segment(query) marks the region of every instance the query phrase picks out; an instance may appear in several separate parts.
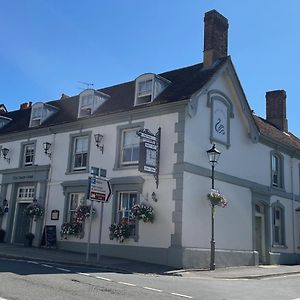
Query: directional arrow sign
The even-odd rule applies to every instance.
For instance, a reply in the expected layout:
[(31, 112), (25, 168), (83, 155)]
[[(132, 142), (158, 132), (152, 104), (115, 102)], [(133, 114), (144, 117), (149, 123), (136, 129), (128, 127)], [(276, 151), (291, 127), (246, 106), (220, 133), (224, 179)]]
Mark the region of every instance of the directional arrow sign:
[(111, 188), (110, 183), (108, 180), (98, 177), (89, 177), (90, 186), (89, 191), (89, 200), (93, 200), (99, 202), (108, 202), (111, 195)]

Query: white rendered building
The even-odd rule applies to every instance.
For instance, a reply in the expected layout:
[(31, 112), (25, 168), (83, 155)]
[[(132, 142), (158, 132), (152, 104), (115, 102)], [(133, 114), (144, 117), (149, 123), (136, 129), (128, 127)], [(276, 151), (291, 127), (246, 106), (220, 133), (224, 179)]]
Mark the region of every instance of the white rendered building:
[[(56, 225), (58, 248), (81, 252), (85, 252), (88, 238), (89, 219), (84, 222), (80, 238), (71, 236), (66, 239), (60, 237), (61, 224), (72, 221), (77, 207), (82, 203), (91, 203), (87, 199), (88, 181), (92, 167), (100, 170), (110, 181), (112, 188), (112, 197), (104, 206), (101, 239), (101, 254), (127, 258), (179, 267), (208, 267), (210, 260), (211, 219), (211, 207), (207, 197), (211, 187), (211, 169), (206, 152), (214, 142), (221, 153), (215, 174), (215, 187), (230, 201), (226, 208), (215, 208), (216, 266), (252, 265), (260, 263), (300, 263), (300, 191), (299, 186), (300, 140), (288, 131), (286, 115), (286, 95), (283, 90), (266, 93), (267, 115), (266, 119), (255, 116), (250, 108), (230, 58), (227, 54), (228, 20), (214, 10), (205, 14), (204, 62), (191, 66), (159, 74), (145, 73), (132, 81), (97, 90), (87, 89), (78, 95), (70, 97), (64, 95), (61, 99), (45, 103), (22, 104), (19, 111), (0, 111), (0, 138), (1, 152), (0, 169), (1, 195), (0, 204), (5, 212), (0, 218), (0, 227), (6, 231), (6, 243), (23, 243), (25, 234), (31, 232), (35, 234), (34, 245), (40, 247), (45, 225)], [(109, 226), (125, 218), (131, 219), (130, 210), (131, 206), (138, 203), (144, 203), (153, 207), (155, 215), (153, 223), (134, 221), (131, 235), (123, 242), (110, 238)], [(146, 158), (150, 164), (159, 159), (158, 179), (150, 173), (139, 172), (141, 138), (135, 133), (145, 128), (155, 134), (160, 128), (161, 132), (159, 155)], [(100, 203), (95, 203), (96, 216), (92, 220), (90, 253), (97, 252), (100, 222)], [(35, 221), (24, 215), (24, 209), (35, 201), (45, 209), (45, 215)], [(104, 136), (97, 147), (94, 140), (95, 133)], [(46, 156), (42, 145), (47, 142), (50, 147)]]

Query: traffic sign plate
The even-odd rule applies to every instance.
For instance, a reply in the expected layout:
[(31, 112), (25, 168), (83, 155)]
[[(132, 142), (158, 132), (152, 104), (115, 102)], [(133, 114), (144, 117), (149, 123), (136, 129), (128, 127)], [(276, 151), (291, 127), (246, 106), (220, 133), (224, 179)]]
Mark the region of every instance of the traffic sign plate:
[(99, 202), (108, 202), (111, 195), (111, 189), (110, 182), (107, 180), (103, 178), (99, 177), (90, 177), (90, 178), (89, 199), (92, 200)]

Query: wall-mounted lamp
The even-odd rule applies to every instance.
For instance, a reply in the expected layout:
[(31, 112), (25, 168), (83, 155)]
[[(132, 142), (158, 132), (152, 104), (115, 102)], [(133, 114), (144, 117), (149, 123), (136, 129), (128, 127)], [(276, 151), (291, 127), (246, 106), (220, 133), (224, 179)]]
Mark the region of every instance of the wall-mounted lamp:
[(155, 192), (152, 192), (151, 197), (154, 202), (157, 202), (158, 200)]
[(96, 134), (94, 134), (94, 135), (96, 146), (102, 153), (103, 155), (104, 145), (102, 144), (101, 143), (103, 139), (103, 135), (98, 133)]
[(1, 151), (2, 155), (4, 160), (7, 160), (8, 163), (10, 163), (10, 159), (11, 158), (7, 157), (9, 150), (8, 148), (2, 148)]
[(44, 152), (47, 156), (48, 155), (49, 158), (51, 158), (51, 154), (50, 150), (51, 146), (51, 143), (47, 142), (44, 142), (43, 144)]

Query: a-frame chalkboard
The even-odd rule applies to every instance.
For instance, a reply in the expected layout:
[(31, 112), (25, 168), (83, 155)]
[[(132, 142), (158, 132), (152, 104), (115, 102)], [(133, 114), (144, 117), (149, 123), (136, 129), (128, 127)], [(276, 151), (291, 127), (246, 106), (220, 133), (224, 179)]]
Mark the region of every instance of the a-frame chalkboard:
[(42, 245), (43, 245), (47, 247), (56, 247), (57, 236), (56, 235), (56, 225), (46, 225), (44, 228), (43, 236), (42, 241)]

